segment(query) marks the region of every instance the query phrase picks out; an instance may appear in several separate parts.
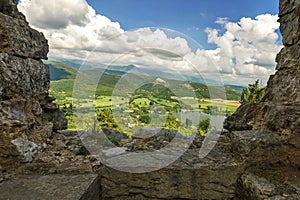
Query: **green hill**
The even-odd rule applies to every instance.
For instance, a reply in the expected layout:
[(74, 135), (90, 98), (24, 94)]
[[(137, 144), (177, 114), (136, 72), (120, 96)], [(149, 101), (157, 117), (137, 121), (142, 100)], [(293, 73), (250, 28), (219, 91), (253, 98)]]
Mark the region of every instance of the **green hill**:
[(45, 61), (43, 62), (49, 66), (50, 74), (50, 79), (51, 81), (55, 81), (63, 79), (75, 79), (78, 69), (75, 68), (61, 62), (53, 61)]
[(228, 100), (237, 100), (239, 101), (241, 97), (242, 93), (242, 92), (244, 88), (243, 86), (229, 85), (225, 85), (226, 95)]
[[(111, 96), (113, 92), (114, 95), (123, 96), (134, 93), (140, 95), (155, 96), (161, 98), (168, 99), (175, 94), (182, 96), (191, 96), (189, 91), (193, 91), (198, 98), (210, 99), (210, 95), (213, 95), (208, 91), (213, 91), (214, 98), (224, 98), (224, 87), (226, 92), (226, 98), (229, 100), (240, 100), (243, 87), (239, 86), (227, 85), (223, 87), (219, 86), (208, 86), (202, 83), (181, 81), (182, 80), (174, 80), (163, 78), (141, 75), (132, 73), (127, 75), (127, 78), (122, 78), (122, 81), (119, 81), (124, 73), (110, 73), (110, 71), (103, 73), (100, 71), (96, 71), (90, 70), (88, 74), (95, 76), (102, 73), (96, 91), (96, 95)], [(78, 72), (78, 68), (70, 66), (64, 63), (55, 61), (44, 61), (49, 67), (51, 75), (51, 91), (55, 93), (56, 92), (70, 97), (72, 96), (74, 81)], [(158, 79), (163, 82), (161, 84), (148, 84), (140, 86), (146, 79), (150, 82)], [(167, 85), (171, 85), (171, 90), (162, 85), (164, 81), (170, 84)], [(129, 65), (129, 66), (124, 67), (124, 72), (133, 68), (134, 66)], [(120, 67), (109, 69), (116, 71), (122, 69)], [(187, 85), (191, 86), (191, 89), (186, 89)], [(131, 88), (136, 88), (136, 91), (131, 91)], [(89, 90), (89, 88), (82, 88), (85, 90)], [(86, 78), (87, 82), (90, 78)]]

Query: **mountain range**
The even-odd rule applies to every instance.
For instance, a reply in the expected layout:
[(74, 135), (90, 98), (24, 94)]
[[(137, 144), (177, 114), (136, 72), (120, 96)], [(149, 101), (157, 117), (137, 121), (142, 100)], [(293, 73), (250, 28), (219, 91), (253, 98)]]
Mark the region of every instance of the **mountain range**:
[[(91, 76), (101, 73), (101, 77), (99, 80), (96, 94), (101, 95), (108, 95), (117, 94), (121, 96), (127, 95), (133, 92), (131, 88), (139, 88), (146, 89), (148, 93), (157, 94), (169, 96), (169, 94), (164, 94), (165, 91), (169, 91), (162, 88), (170, 88), (173, 92), (183, 96), (190, 96), (187, 88), (191, 87), (195, 95), (199, 98), (209, 99), (212, 95), (216, 98), (226, 98), (229, 100), (239, 100), (244, 87), (240, 86), (230, 85), (218, 86), (211, 84), (207, 85), (203, 83), (201, 78), (197, 79), (196, 78), (191, 81), (184, 81), (170, 75), (158, 76), (158, 74), (152, 75), (146, 75), (140, 71), (135, 65), (121, 66), (112, 66), (94, 69), (92, 65), (88, 64), (82, 65), (77, 64), (71, 61), (60, 61), (48, 60), (43, 62), (49, 66), (51, 82), (51, 88), (56, 91), (65, 93), (69, 96), (72, 96), (74, 82), (78, 73), (79, 69), (85, 71), (90, 71)], [(150, 83), (161, 85), (165, 87), (149, 87)], [(226, 93), (226, 97), (224, 97), (224, 93)], [(143, 86), (148, 84), (148, 87)]]

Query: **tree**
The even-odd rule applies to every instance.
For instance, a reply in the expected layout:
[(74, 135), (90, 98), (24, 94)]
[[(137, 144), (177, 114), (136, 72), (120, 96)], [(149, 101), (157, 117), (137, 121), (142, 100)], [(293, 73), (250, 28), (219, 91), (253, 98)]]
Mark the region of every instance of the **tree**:
[(260, 101), (263, 97), (265, 93), (265, 88), (260, 88), (259, 84), (259, 80), (256, 80), (254, 84), (250, 84), (249, 83), (248, 88), (244, 88), (242, 94), (241, 98), (240, 103), (256, 103)]
[(141, 115), (140, 116), (139, 121), (146, 124), (150, 124), (151, 120), (150, 116), (148, 115), (150, 114), (143, 114)]
[(180, 126), (180, 122), (181, 123), (174, 115), (170, 114), (168, 114), (167, 117), (165, 125), (165, 128), (172, 130), (178, 130)]
[(65, 115), (66, 116), (73, 116), (73, 107), (72, 102), (69, 103), (68, 101), (67, 103), (63, 103), (63, 104), (61, 108), (61, 109)]
[(112, 110), (110, 109), (102, 109), (104, 110), (97, 109), (96, 112), (97, 116), (97, 120), (98, 120), (100, 126), (103, 127), (114, 128), (118, 128), (118, 126), (116, 122), (112, 113)]
[(198, 129), (200, 134), (203, 135), (205, 135), (209, 132), (210, 120), (209, 118), (200, 118), (199, 121)]

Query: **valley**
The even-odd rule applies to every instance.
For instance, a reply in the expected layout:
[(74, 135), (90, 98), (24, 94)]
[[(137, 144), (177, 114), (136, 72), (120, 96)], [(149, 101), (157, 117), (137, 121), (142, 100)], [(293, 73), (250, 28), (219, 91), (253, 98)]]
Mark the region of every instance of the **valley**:
[[(127, 72), (134, 68), (134, 66), (128, 66), (123, 67), (114, 66), (102, 72), (94, 95), (86, 95), (79, 99), (74, 99), (73, 94), (73, 89), (77, 73), (79, 69), (64, 63), (55, 61), (44, 61), (49, 67), (51, 74), (51, 82), (50, 95), (56, 97), (56, 102), (64, 112), (69, 122), (69, 129), (76, 129), (78, 124), (85, 124), (79, 129), (91, 129), (94, 125), (86, 122), (88, 117), (95, 113), (98, 122), (101, 127), (106, 127), (113, 128), (130, 136), (138, 127), (161, 127), (178, 130), (183, 134), (187, 135), (195, 131), (205, 134), (213, 127), (209, 127), (210, 115), (215, 115), (226, 116), (230, 115), (236, 110), (239, 105), (239, 101), (243, 87), (227, 85), (223, 87), (219, 86), (208, 86), (202, 83), (169, 79), (162, 77), (154, 77), (131, 73)], [(93, 85), (84, 84), (82, 90), (89, 91), (93, 91)], [(76, 118), (83, 122), (74, 121), (74, 108), (76, 108)], [(96, 76), (97, 72), (92, 69), (90, 72), (91, 76)], [(212, 89), (215, 98), (210, 99)], [(227, 99), (224, 99), (224, 91)], [(200, 113), (200, 116), (192, 113)]]

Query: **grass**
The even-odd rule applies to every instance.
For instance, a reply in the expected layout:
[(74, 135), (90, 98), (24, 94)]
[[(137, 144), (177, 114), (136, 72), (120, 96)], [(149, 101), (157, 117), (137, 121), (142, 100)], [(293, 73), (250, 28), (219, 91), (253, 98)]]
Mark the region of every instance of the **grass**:
[(148, 108), (149, 106), (150, 108), (150, 103), (151, 101), (147, 98), (137, 98), (139, 99), (134, 99), (133, 103), (137, 105), (140, 105)]
[[(174, 113), (183, 110), (199, 112), (208, 112), (212, 109), (216, 109), (220, 113), (232, 114), (236, 110), (239, 105), (238, 101), (242, 88), (239, 86), (225, 86), (227, 98), (234, 101), (225, 101), (211, 100), (210, 97), (209, 89), (213, 89), (216, 96), (224, 97), (224, 87), (213, 86), (208, 87), (200, 83), (189, 83), (173, 80), (168, 80), (174, 83), (174, 91), (181, 92), (180, 96), (187, 96), (187, 98), (172, 98), (176, 95), (170, 89), (158, 84), (147, 84), (139, 88), (132, 92), (129, 88), (136, 88), (135, 83), (130, 82), (131, 79), (127, 79), (116, 87), (116, 83), (120, 80), (121, 76), (103, 73), (96, 70), (82, 71), (80, 84), (78, 90), (83, 92), (83, 97), (80, 101), (80, 107), (83, 108), (86, 114), (93, 114), (91, 108), (102, 109), (111, 108), (119, 113), (118, 119), (122, 119), (118, 122), (123, 128), (125, 133), (133, 130), (128, 128), (128, 123), (146, 126), (148, 124), (143, 124), (138, 120), (139, 116), (148, 115), (147, 110), (152, 109), (152, 123), (161, 126), (161, 123), (169, 112)], [(53, 71), (55, 76), (51, 82), (49, 93), (57, 98), (56, 103), (61, 106), (72, 104), (72, 98), (73, 88), (78, 69), (66, 65), (62, 63), (52, 61), (48, 63)], [(184, 84), (189, 84), (195, 89), (193, 90), (198, 98), (188, 98), (189, 93), (185, 91)], [(95, 79), (101, 75), (96, 91), (95, 98), (85, 96), (95, 91), (94, 84), (90, 81)], [(123, 113), (124, 110), (135, 110), (134, 114)], [(79, 119), (84, 121), (87, 116), (83, 115)], [(132, 79), (141, 78), (133, 75)], [(187, 132), (182, 127), (182, 132)], [(128, 98), (132, 93), (132, 99)], [(142, 113), (138, 111), (144, 110)]]
[(109, 96), (98, 96), (96, 99), (96, 107), (99, 108), (107, 108), (112, 106), (115, 107), (125, 107), (128, 102), (126, 99), (127, 98), (114, 96), (113, 97)]

